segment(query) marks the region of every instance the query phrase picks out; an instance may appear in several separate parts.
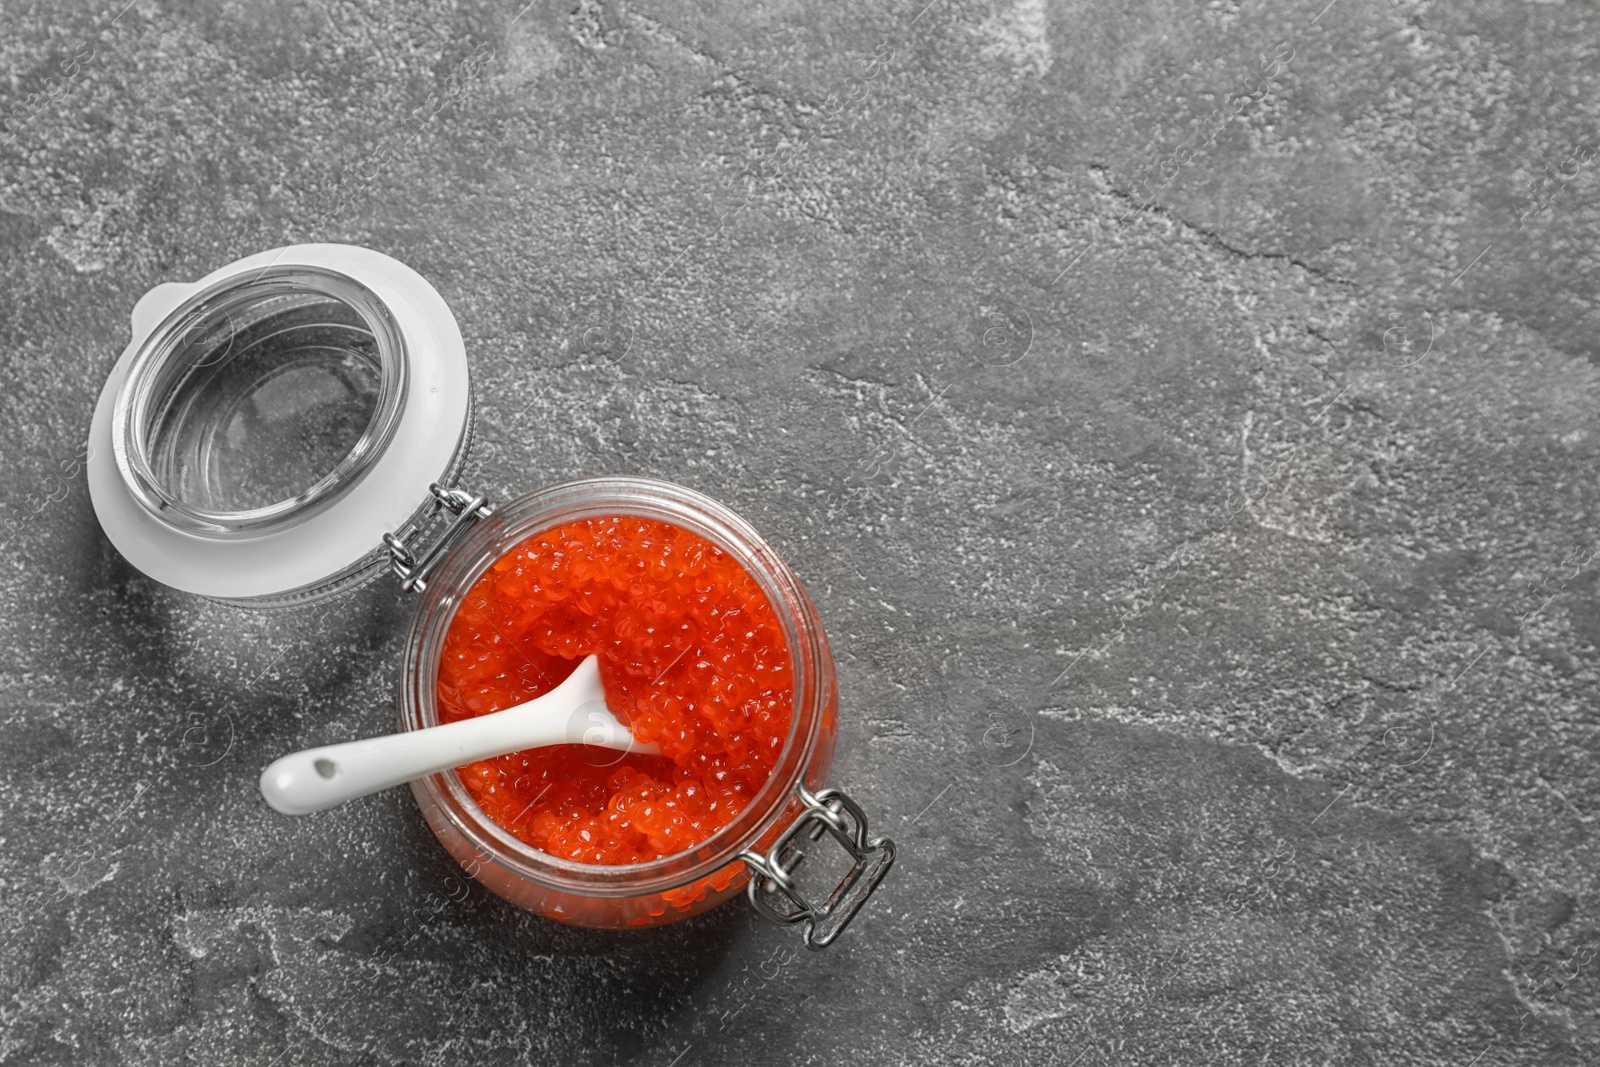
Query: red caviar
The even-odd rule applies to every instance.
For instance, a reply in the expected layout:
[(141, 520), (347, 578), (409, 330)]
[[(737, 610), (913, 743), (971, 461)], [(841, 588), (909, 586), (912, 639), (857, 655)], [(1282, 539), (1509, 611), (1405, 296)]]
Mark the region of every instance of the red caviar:
[(533, 749), (459, 767), (466, 788), (490, 819), (526, 843), (561, 858), (592, 864), (637, 864), (694, 847), (732, 820), (767, 780), (788, 732), (794, 690), (787, 644), (768, 600), (746, 570), (710, 541), (665, 522), (633, 516), (577, 520), (532, 536), (495, 562), (474, 584), (453, 618), (444, 641), (437, 691), (440, 721), (447, 722), (512, 707), (555, 688), (588, 654), (598, 654), (608, 706), (640, 742), (658, 744), (662, 756), (648, 756), (570, 745)]

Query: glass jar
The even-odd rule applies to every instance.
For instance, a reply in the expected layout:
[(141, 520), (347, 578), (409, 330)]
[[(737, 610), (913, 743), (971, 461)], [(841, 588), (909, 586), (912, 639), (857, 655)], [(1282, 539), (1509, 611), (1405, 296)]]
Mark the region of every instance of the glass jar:
[(578, 519), (618, 515), (659, 519), (707, 538), (740, 562), (762, 588), (785, 635), (794, 672), (794, 701), (787, 740), (764, 787), (734, 821), (695, 849), (645, 864), (609, 867), (560, 860), (526, 844), (490, 821), (472, 800), (454, 771), (414, 781), (411, 787), (431, 827), (450, 852), (483, 884), (515, 904), (560, 920), (586, 926), (613, 927), (659, 924), (699, 913), (740, 891), (748, 879), (738, 854), (753, 849), (765, 852), (805, 806), (795, 786), (821, 791), (827, 778), (837, 731), (837, 693), (832, 656), (817, 613), (797, 579), (771, 547), (742, 519), (718, 503), (682, 487), (638, 478), (600, 478), (554, 486), (519, 497), (476, 526), (429, 581), (408, 633), (400, 703), (402, 729), (424, 728), (438, 723), (435, 695), (444, 638), (457, 607), (481, 574), (525, 538)]
[[(527, 493), (498, 508), (456, 484), (469, 450), (473, 422), (469, 372), (459, 328), (441, 297), (420, 275), (382, 254), (350, 245), (303, 245), (266, 252), (229, 265), (196, 283), (159, 285), (135, 305), (132, 340), (109, 376), (96, 409), (86, 462), (92, 500), (103, 529), (129, 562), (161, 582), (209, 598), (262, 609), (329, 597), (391, 569), (420, 601), (407, 635), (400, 695), (400, 728), (413, 731), (437, 725), (436, 688), (444, 637), (461, 599), (490, 565), (529, 536), (579, 518), (616, 515), (659, 519), (699, 534), (735, 558), (765, 592), (787, 641), (795, 682), (789, 734), (766, 784), (734, 820), (697, 847), (647, 863), (609, 867), (562, 860), (526, 845), (479, 810), (453, 770), (411, 782), (412, 791), (439, 841), (474, 878), (515, 905), (579, 926), (620, 928), (673, 922), (715, 906), (743, 889), (759, 912), (776, 922), (803, 925), (808, 945), (823, 948), (843, 930), (893, 864), (894, 843), (870, 837), (866, 815), (846, 794), (825, 787), (837, 733), (837, 692), (832, 655), (818, 614), (795, 575), (751, 526), (723, 505), (684, 487), (641, 478), (604, 478), (565, 483)], [(843, 847), (849, 871), (820, 904), (799, 888), (795, 868), (824, 834)]]

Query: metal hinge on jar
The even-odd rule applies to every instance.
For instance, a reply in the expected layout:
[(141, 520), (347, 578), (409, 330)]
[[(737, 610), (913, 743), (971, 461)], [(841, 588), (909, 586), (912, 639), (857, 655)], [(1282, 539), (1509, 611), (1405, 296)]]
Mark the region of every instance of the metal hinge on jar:
[[(825, 789), (814, 795), (801, 784), (795, 789), (804, 809), (764, 856), (748, 850), (738, 854), (752, 872), (747, 895), (757, 911), (779, 925), (807, 924), (803, 937), (809, 949), (827, 948), (845, 928), (889, 871), (895, 856), (895, 845), (888, 839), (869, 839), (865, 811), (839, 789)], [(814, 843), (827, 832), (852, 856), (853, 868), (821, 905), (812, 904), (799, 890), (792, 874), (806, 854), (795, 842), (802, 832)]]
[(420, 592), (426, 588), (426, 578), (456, 543), (477, 520), (489, 517), (492, 513), (485, 497), (473, 495), (461, 489), (447, 489), (436, 482), (429, 487), (434, 500), (434, 514), (441, 509), (448, 509), (455, 516), (443, 531), (419, 553), (412, 550), (409, 543), (422, 527), (422, 522), (400, 533), (386, 533), (383, 539), (389, 550), (393, 569), (402, 581), (402, 589), (407, 592)]

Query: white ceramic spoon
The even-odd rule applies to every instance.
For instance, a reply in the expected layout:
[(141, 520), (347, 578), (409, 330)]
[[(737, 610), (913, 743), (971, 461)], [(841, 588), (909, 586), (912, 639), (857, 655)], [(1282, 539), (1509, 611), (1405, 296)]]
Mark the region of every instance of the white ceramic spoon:
[(597, 657), (587, 656), (572, 675), (551, 692), (510, 709), (433, 727), (305, 750), (277, 759), (261, 773), (260, 789), (268, 804), (281, 813), (295, 815), (322, 810), (370, 793), (468, 763), (526, 749), (561, 744), (584, 744), (627, 752), (659, 755), (657, 746), (637, 743), (606, 706)]

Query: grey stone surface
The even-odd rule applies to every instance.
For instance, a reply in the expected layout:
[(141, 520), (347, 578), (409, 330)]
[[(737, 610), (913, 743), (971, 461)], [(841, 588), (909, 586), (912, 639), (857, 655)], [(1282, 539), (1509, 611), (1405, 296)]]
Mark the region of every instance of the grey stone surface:
[[(0, 16), (0, 359), (6, 541), (1, 563), (0, 1064), (870, 1063), (1591, 1064), (1600, 1060), (1596, 456), (1600, 11), (1585, 3), (1120, 4), (1050, 0), (842, 5), (632, 0), (444, 3), (8, 4)], [(407, 603), (384, 584), (324, 612), (254, 615), (176, 595), (130, 569), (98, 530), (75, 457), (138, 295), (258, 250), (309, 239), (364, 243), (411, 263), (447, 296), (465, 332), (482, 396), (481, 484), (500, 497), (577, 475), (642, 472), (725, 499), (769, 535), (812, 589), (838, 649), (844, 705), (836, 775), (902, 848), (882, 895), (833, 950), (813, 955), (737, 902), (678, 926), (627, 935), (583, 932), (520, 913), (483, 891), (448, 896), (452, 865), (402, 790), (302, 821), (274, 815), (253, 786), (261, 766), (288, 749), (389, 728)]]

